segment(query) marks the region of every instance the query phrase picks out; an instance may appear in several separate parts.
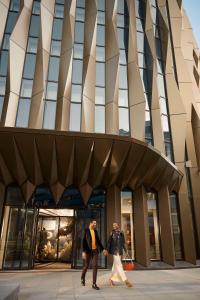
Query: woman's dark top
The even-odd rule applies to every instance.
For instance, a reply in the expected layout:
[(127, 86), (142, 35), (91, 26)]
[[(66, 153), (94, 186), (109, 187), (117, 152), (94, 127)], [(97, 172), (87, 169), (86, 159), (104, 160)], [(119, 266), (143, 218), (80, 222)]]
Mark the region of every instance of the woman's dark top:
[(126, 253), (125, 240), (124, 233), (122, 231), (118, 230), (112, 230), (108, 241), (108, 245), (107, 249), (110, 254), (115, 255), (120, 254), (118, 255), (123, 255), (123, 248)]

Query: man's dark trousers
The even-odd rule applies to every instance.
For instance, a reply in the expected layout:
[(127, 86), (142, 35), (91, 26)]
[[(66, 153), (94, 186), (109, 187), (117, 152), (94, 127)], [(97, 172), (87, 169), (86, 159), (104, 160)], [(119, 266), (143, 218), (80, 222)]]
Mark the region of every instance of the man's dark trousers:
[(92, 258), (93, 274), (93, 284), (96, 284), (97, 274), (97, 268), (98, 256), (98, 252), (96, 248), (94, 251), (93, 249), (90, 253), (86, 253), (86, 257), (84, 261), (84, 266), (82, 271), (82, 275), (81, 277), (85, 282), (85, 277), (87, 270), (89, 266), (90, 261)]

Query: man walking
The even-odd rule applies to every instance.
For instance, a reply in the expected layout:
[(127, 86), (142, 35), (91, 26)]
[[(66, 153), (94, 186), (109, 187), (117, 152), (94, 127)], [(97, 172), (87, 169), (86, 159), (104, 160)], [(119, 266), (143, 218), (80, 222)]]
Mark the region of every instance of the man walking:
[(89, 226), (90, 227), (85, 229), (82, 245), (83, 251), (82, 256), (84, 260), (84, 266), (82, 271), (81, 280), (82, 285), (85, 286), (85, 278), (87, 270), (89, 266), (90, 261), (92, 258), (93, 272), (93, 281), (92, 288), (98, 290), (99, 290), (99, 288), (96, 284), (97, 276), (97, 268), (98, 256), (99, 252), (103, 251), (103, 253), (106, 257), (107, 253), (107, 250), (105, 250), (100, 240), (98, 233), (96, 229), (96, 220), (92, 219), (90, 222)]

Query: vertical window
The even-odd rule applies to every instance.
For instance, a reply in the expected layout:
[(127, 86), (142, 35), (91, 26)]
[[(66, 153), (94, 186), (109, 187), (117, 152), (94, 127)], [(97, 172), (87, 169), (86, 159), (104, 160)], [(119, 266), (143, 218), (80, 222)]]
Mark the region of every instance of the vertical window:
[(171, 210), (172, 228), (173, 232), (174, 242), (175, 258), (178, 259), (183, 259), (182, 247), (181, 240), (180, 222), (179, 217), (179, 213), (178, 202), (176, 194), (171, 194), (170, 196)]
[(130, 191), (122, 191), (121, 194), (121, 228), (123, 231), (124, 232), (126, 245), (129, 256), (133, 259), (135, 259), (135, 253), (134, 236), (134, 232), (133, 213), (133, 201), (132, 192)]
[(117, 24), (118, 42), (120, 50), (119, 69), (119, 96), (118, 100), (119, 126), (119, 135), (123, 135), (128, 136), (130, 135), (129, 112), (128, 89), (128, 66), (127, 62), (128, 54), (128, 48), (129, 26), (129, 20), (128, 9), (127, 4), (125, 0), (118, 0), (117, 15)]
[(153, 260), (160, 260), (160, 243), (159, 239), (160, 239), (159, 229), (158, 216), (157, 203), (156, 194), (154, 193), (147, 193), (147, 198), (148, 218), (149, 233), (150, 247), (150, 259)]
[(69, 127), (70, 131), (80, 131), (81, 123), (81, 104), (77, 103), (71, 103), (70, 110), (70, 123)]

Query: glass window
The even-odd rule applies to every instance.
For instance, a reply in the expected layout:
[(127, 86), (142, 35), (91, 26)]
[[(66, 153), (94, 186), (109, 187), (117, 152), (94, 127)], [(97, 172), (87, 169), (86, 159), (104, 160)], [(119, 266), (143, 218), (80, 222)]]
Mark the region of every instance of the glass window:
[(97, 87), (96, 86), (95, 93), (95, 104), (105, 104), (105, 88)]
[(126, 48), (127, 50), (128, 42), (128, 35), (126, 35), (126, 31), (122, 28), (117, 28), (118, 36), (118, 38), (119, 48), (124, 49)]
[(136, 27), (137, 31), (139, 31), (143, 32), (144, 31), (143, 27), (143, 23), (142, 19), (138, 18), (136, 18)]
[(80, 7), (84, 8), (85, 6), (85, 0), (77, 0), (76, 2), (76, 6), (79, 7)]
[(127, 64), (127, 55), (126, 50), (122, 49), (120, 49), (120, 55), (119, 60), (120, 64)]
[(163, 114), (167, 115), (167, 108), (166, 99), (164, 98), (160, 98), (160, 108), (161, 114)]
[(165, 92), (164, 81), (164, 77), (160, 74), (158, 74), (157, 77), (158, 88), (160, 96), (165, 98)]
[(19, 102), (18, 110), (17, 115), (16, 126), (19, 127), (28, 127), (29, 114), (30, 110), (30, 103), (31, 103), (30, 99), (20, 99)]
[(73, 102), (81, 102), (82, 96), (82, 87), (83, 86), (79, 85), (72, 84), (71, 100)]
[(10, 34), (4, 34), (3, 44), (2, 49), (7, 50), (9, 49), (9, 44)]
[(126, 89), (128, 88), (127, 81), (127, 66), (120, 65), (119, 70), (119, 88)]
[(61, 41), (58, 41), (52, 40), (51, 45), (51, 55), (60, 56), (61, 48)]
[(56, 102), (52, 101), (45, 101), (44, 119), (43, 122), (43, 128), (48, 129), (55, 129), (55, 124), (56, 108)]
[(105, 46), (105, 26), (97, 25), (97, 38), (96, 42), (98, 44), (96, 45)]
[(119, 100), (118, 104), (119, 106), (128, 107), (128, 90), (119, 90)]
[(99, 11), (97, 13), (97, 24), (101, 24), (104, 25), (105, 23), (105, 12)]
[(157, 20), (157, 8), (153, 6), (151, 7), (152, 17), (153, 23), (156, 24)]
[(72, 81), (74, 83), (80, 83), (78, 84), (82, 83), (82, 72), (83, 64), (82, 60), (75, 60), (74, 58), (73, 62), (73, 66)]
[(6, 77), (0, 77), (0, 95), (5, 95), (6, 80)]
[(58, 83), (52, 82), (48, 82), (47, 84), (46, 99), (52, 100), (56, 100), (57, 98), (57, 93)]
[(148, 73), (147, 69), (141, 69), (140, 67), (140, 72), (143, 85), (144, 90), (147, 94), (148, 92), (149, 90), (150, 92), (150, 87), (148, 81)]
[(61, 40), (62, 38), (62, 32), (63, 20), (61, 19), (54, 19), (53, 27), (52, 38), (53, 39), (57, 40)]
[(133, 212), (133, 201), (132, 192), (130, 191), (122, 191), (121, 194), (121, 228), (124, 233), (125, 237), (125, 241), (129, 257), (133, 259), (135, 259), (134, 235), (134, 231)]
[(152, 140), (152, 131), (150, 117), (150, 113), (146, 111), (145, 114), (146, 112), (146, 117), (147, 119), (145, 121), (145, 139), (148, 140)]
[(75, 42), (74, 47), (74, 58), (84, 59), (83, 58), (83, 44), (76, 44)]
[(129, 22), (129, 18), (125, 15), (118, 14), (117, 17), (117, 25), (118, 27), (122, 27), (125, 28), (123, 27), (128, 26)]
[(6, 27), (5, 33), (12, 33), (14, 26), (15, 26), (18, 15), (16, 12), (9, 12), (7, 21), (6, 26)]
[(96, 63), (96, 85), (99, 86), (105, 86), (105, 64), (103, 63)]
[(71, 100), (73, 102), (81, 102), (82, 96), (82, 86), (80, 85), (72, 85)]
[(129, 112), (128, 108), (121, 108), (120, 106), (119, 111), (119, 134), (122, 135), (129, 135)]
[(172, 144), (167, 142), (165, 142), (165, 154), (170, 161), (173, 161), (173, 153)]
[(161, 116), (162, 124), (163, 132), (169, 132), (169, 129), (168, 116), (163, 115)]
[(82, 43), (84, 42), (84, 23), (79, 22), (75, 22), (75, 42)]
[(56, 3), (55, 8), (55, 17), (59, 18), (63, 18), (64, 16), (64, 5), (57, 5)]
[(97, 6), (98, 10), (102, 10), (103, 12), (105, 9), (105, 0), (97, 0)]
[(4, 101), (4, 97), (2, 96), (0, 96), (0, 119), (1, 121), (1, 116), (3, 108)]
[(142, 3), (144, 2), (140, 0), (136, 0), (135, 3), (136, 9), (135, 11), (136, 17), (143, 18), (143, 15), (146, 10), (145, 9), (145, 3)]
[(158, 73), (162, 73), (161, 74), (163, 73), (163, 65), (162, 61), (157, 59), (157, 69)]
[(104, 63), (105, 59), (105, 49), (106, 48), (97, 46), (96, 49), (96, 60), (99, 61), (103, 61)]
[(8, 51), (1, 51), (0, 54), (0, 75), (5, 76), (7, 76), (8, 60)]
[(58, 81), (59, 71), (59, 65), (60, 59), (57, 57), (50, 57), (49, 67), (48, 76), (48, 80), (51, 81)]
[(34, 77), (35, 67), (36, 55), (32, 54), (26, 54), (25, 64), (24, 69), (23, 77), (24, 77), (28, 79), (33, 79)]
[(38, 1), (34, 1), (32, 11), (33, 14), (39, 15), (40, 13), (40, 2)]
[(10, 10), (18, 12), (20, 9), (20, 0), (11, 0), (10, 6)]
[(150, 259), (154, 259), (159, 260), (160, 258), (160, 247), (159, 240), (160, 236), (159, 235), (159, 231), (158, 214), (156, 197), (155, 193), (147, 193), (147, 198), (148, 218), (149, 231), (150, 249)]
[(140, 68), (146, 68), (145, 55), (142, 53), (138, 53), (138, 64)]
[(96, 104), (95, 109), (95, 132), (98, 133), (105, 133), (105, 106), (97, 106)]
[(144, 33), (141, 32), (137, 32), (137, 48), (138, 52), (144, 52)]
[(160, 59), (162, 58), (161, 49), (161, 44), (160, 39), (156, 38), (156, 50), (157, 58), (161, 58)]
[(63, 4), (64, 6), (65, 0), (56, 0), (56, 3), (59, 4)]
[(80, 131), (81, 119), (81, 104), (75, 103), (71, 103), (70, 110), (70, 126), (69, 124), (70, 131)]
[(170, 195), (171, 211), (172, 229), (173, 231), (174, 243), (175, 255), (176, 259), (182, 259), (183, 257), (182, 253), (181, 236), (180, 226), (179, 215), (179, 211), (177, 198), (176, 194), (172, 194)]
[(33, 53), (37, 53), (37, 50), (38, 38), (34, 38), (30, 37), (28, 40), (27, 52)]
[(27, 98), (31, 98), (32, 94), (32, 90), (33, 82), (32, 80), (27, 80), (23, 79), (21, 89), (21, 96)]
[(76, 20), (79, 21), (83, 21), (84, 23), (85, 17), (85, 9), (80, 8), (76, 8)]
[(32, 15), (31, 19), (31, 23), (29, 33), (29, 35), (34, 37), (38, 37), (40, 24), (39, 17), (39, 16)]

